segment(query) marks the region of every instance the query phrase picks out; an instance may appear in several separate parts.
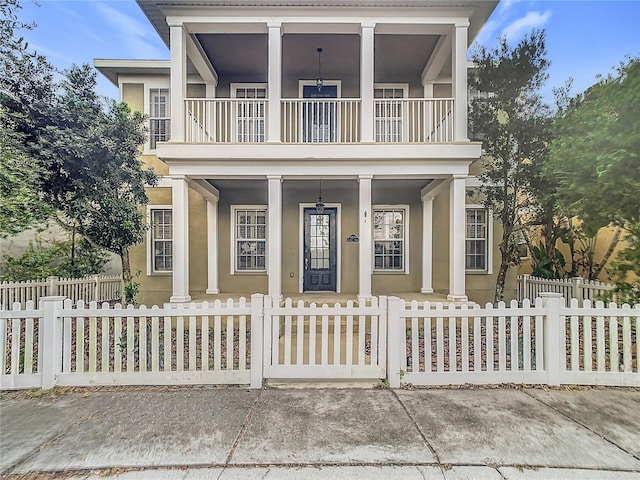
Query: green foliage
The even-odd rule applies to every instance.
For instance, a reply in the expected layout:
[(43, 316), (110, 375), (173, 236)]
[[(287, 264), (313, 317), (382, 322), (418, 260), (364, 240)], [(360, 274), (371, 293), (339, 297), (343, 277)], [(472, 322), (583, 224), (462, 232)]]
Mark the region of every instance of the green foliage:
[[(619, 253), (608, 270), (609, 275), (615, 285), (614, 294), (618, 303), (640, 304), (640, 224), (630, 224), (627, 229), (628, 233), (624, 241), (627, 246), (624, 250)], [(614, 295), (609, 295), (607, 299), (612, 300)]]
[(139, 282), (132, 282), (134, 281), (124, 284), (124, 300), (125, 304), (129, 305), (131, 304), (135, 304), (135, 298), (139, 292), (140, 286)]
[(567, 102), (565, 109), (559, 112), (553, 126), (555, 136), (550, 147), (550, 161), (547, 167), (551, 175), (556, 176), (558, 183), (558, 198), (567, 213), (579, 216), (584, 222), (584, 230), (591, 235), (600, 227), (613, 223), (623, 227), (640, 222), (640, 58), (633, 58), (618, 68), (617, 75), (604, 78), (577, 97)]
[(0, 238), (6, 238), (17, 234), (29, 228), (38, 228), (51, 213), (51, 209), (43, 201), (39, 193), (38, 184), (43, 172), (37, 162), (19, 149), (19, 134), (14, 131), (4, 108), (0, 104)]
[[(152, 170), (144, 170), (137, 156), (146, 134), (143, 115), (130, 110), (128, 106), (99, 97), (96, 91), (96, 72), (89, 65), (73, 66), (61, 73), (61, 80), (54, 80), (54, 70), (44, 57), (29, 52), (27, 44), (16, 35), (20, 28), (30, 28), (19, 21), (16, 14), (20, 7), (17, 0), (10, 0), (0, 5), (4, 18), (1, 25), (0, 88), (9, 94), (0, 97), (15, 138), (11, 158), (32, 160), (34, 166), (31, 184), (35, 186), (37, 194), (54, 212), (57, 223), (70, 231), (77, 232), (94, 245), (121, 255), (125, 282), (132, 282), (128, 262), (128, 248), (143, 240), (146, 227), (140, 207), (148, 202), (145, 191), (145, 185), (154, 186), (158, 178)], [(29, 217), (22, 222), (16, 222), (17, 230), (34, 223)], [(12, 186), (0, 176), (0, 188)]]
[(537, 277), (549, 279), (556, 279), (564, 277), (564, 268), (566, 264), (564, 257), (560, 251), (556, 248), (553, 248), (552, 252), (547, 252), (546, 245), (540, 241), (538, 246), (532, 246), (531, 251), (533, 256), (534, 266), (531, 275)]
[(50, 246), (45, 246), (40, 238), (36, 238), (35, 241), (30, 242), (28, 248), (23, 254), (15, 256), (9, 255), (3, 255), (0, 269), (2, 281), (22, 281), (46, 278), (50, 276), (56, 276), (68, 278), (79, 278), (84, 276), (103, 272), (107, 257), (105, 252), (92, 246), (89, 242), (81, 238), (75, 242), (75, 247), (71, 240), (59, 240), (52, 242)]
[(495, 49), (476, 47), (472, 53), (472, 60), (476, 66), (475, 75), (469, 80), (472, 87), (489, 94), (472, 102), (469, 117), (472, 131), (482, 139), (484, 152), (481, 194), (481, 202), (493, 211), (494, 218), (503, 225), (503, 234), (500, 240), (501, 263), (496, 282), (495, 301), (503, 300), (507, 269), (520, 263), (520, 253), (515, 238), (527, 225), (537, 207), (535, 191), (533, 180), (537, 178), (547, 155), (547, 147), (550, 136), (548, 108), (542, 104), (538, 91), (546, 80), (549, 63), (546, 59), (545, 32), (534, 30), (512, 49), (503, 37)]

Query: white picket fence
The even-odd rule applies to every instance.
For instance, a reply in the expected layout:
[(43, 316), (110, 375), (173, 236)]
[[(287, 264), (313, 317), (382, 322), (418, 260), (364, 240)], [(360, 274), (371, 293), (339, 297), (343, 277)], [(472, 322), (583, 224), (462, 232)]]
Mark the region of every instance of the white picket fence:
[(264, 379), (387, 379), (394, 389), (402, 384), (427, 385), (514, 383), (640, 386), (640, 353), (637, 333), (640, 328), (640, 305), (634, 306), (572, 301), (569, 307), (557, 293), (545, 293), (541, 299), (482, 307), (406, 302), (396, 297), (375, 297), (368, 304), (320, 305), (276, 301), (256, 293), (248, 303), (245, 299), (170, 308), (123, 307), (71, 301), (62, 297), (44, 297), (38, 309), (31, 301), (24, 308), (16, 302), (12, 311), (0, 311), (0, 389), (50, 388), (56, 385), (119, 385), (244, 384), (259, 389)]
[(121, 276), (94, 275), (81, 278), (64, 278), (52, 276), (45, 279), (32, 280), (19, 282), (0, 282), (0, 309), (6, 310), (12, 308), (13, 304), (17, 302), (25, 306), (27, 301), (33, 301), (37, 309), (40, 297), (53, 296), (64, 296), (75, 302), (80, 300), (101, 302), (119, 300), (122, 292), (122, 280)]
[(567, 307), (570, 299), (589, 300), (596, 301), (600, 295), (614, 290), (614, 285), (603, 283), (597, 280), (590, 281), (580, 277), (575, 277), (564, 279), (546, 279), (525, 274), (517, 276), (517, 297), (520, 302), (526, 298), (538, 298), (542, 292), (553, 292), (561, 294), (567, 301)]

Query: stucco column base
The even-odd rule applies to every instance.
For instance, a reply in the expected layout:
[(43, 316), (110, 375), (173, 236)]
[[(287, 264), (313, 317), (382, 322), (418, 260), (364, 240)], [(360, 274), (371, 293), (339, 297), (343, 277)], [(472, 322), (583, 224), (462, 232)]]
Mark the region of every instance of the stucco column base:
[(431, 288), (422, 288), (421, 291), (421, 293), (426, 294), (430, 294), (434, 293), (434, 290)]
[(185, 295), (187, 296), (171, 296), (170, 299), (170, 303), (177, 303), (190, 302), (191, 300), (191, 296), (189, 295)]
[(218, 289), (207, 289), (205, 293), (208, 294), (219, 294), (220, 292), (220, 290)]
[(453, 302), (468, 302), (468, 297), (465, 295), (448, 294), (447, 296), (447, 300)]

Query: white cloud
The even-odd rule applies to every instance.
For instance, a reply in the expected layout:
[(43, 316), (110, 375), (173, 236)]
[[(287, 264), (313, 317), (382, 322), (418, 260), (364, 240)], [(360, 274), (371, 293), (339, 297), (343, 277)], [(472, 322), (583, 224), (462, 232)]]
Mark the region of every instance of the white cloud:
[(498, 6), (498, 13), (501, 14), (505, 13), (506, 11), (510, 9), (512, 5), (521, 1), (523, 0), (501, 0)]
[(143, 23), (132, 17), (102, 2), (95, 2), (95, 6), (104, 20), (111, 28), (113, 32), (113, 36), (112, 41), (116, 41), (122, 45), (123, 51), (128, 56), (136, 58), (149, 58), (154, 59), (167, 57), (167, 51), (158, 46), (160, 42), (155, 31), (147, 23)]
[(489, 43), (494, 37), (495, 32), (498, 28), (500, 26), (500, 22), (495, 20), (488, 20), (484, 25), (476, 37), (474, 41), (481, 45), (485, 45)]
[(503, 29), (502, 36), (505, 36), (509, 40), (513, 39), (525, 31), (528, 31), (534, 28), (540, 28), (548, 21), (552, 14), (551, 10), (547, 8), (544, 12), (534, 11), (527, 12), (525, 16), (517, 19)]

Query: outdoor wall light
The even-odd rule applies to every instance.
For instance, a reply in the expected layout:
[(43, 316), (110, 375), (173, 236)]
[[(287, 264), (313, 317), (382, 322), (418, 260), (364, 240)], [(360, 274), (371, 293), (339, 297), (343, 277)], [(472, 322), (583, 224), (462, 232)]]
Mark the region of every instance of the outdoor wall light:
[(322, 181), (320, 178), (319, 183), (319, 195), (318, 200), (315, 205), (317, 214), (321, 214), (324, 212), (325, 206), (325, 205), (322, 198)]

